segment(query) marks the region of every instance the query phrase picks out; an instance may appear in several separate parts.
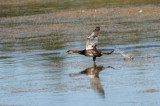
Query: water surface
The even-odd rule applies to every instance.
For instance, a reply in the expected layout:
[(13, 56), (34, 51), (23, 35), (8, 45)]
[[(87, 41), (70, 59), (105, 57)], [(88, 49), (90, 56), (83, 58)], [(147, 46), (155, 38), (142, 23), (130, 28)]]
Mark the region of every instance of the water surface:
[[(6, 5), (11, 5), (11, 7), (2, 8), (0, 22), (0, 85), (0, 105), (30, 105), (69, 106), (73, 105), (82, 106), (86, 105), (91, 106), (95, 106), (99, 105), (104, 106), (108, 105), (111, 106), (156, 106), (160, 105), (159, 98), (160, 92), (160, 67), (159, 69), (160, 61), (160, 28), (160, 9), (156, 1), (152, 2), (148, 1), (140, 3), (120, 4), (118, 1), (109, 6), (108, 5), (102, 6), (104, 0), (101, 0), (98, 5), (90, 9), (85, 1), (79, 2), (73, 1), (73, 4), (69, 5), (70, 1), (68, 1), (69, 8), (62, 6), (64, 9), (59, 9), (61, 6), (50, 8), (51, 11), (39, 12), (45, 8), (37, 7), (38, 13), (27, 8), (26, 14), (17, 8), (20, 12), (16, 14), (5, 12), (10, 10), (9, 8), (17, 6), (23, 6), (20, 1), (18, 5), (17, 2), (9, 4), (1, 4)], [(96, 26), (101, 26), (101, 31), (99, 37), (98, 49), (120, 49), (134, 58), (133, 60), (124, 60), (124, 57), (119, 53), (115, 53), (101, 57), (96, 59), (97, 67), (93, 67), (92, 58), (76, 54), (64, 54), (68, 50), (84, 50), (86, 42), (86, 38)], [(91, 2), (88, 0), (89, 3), (97, 3), (98, 1)], [(78, 5), (81, 5), (77, 8), (74, 8)], [(83, 2), (85, 5), (82, 6)], [(117, 3), (117, 5), (112, 5)]]

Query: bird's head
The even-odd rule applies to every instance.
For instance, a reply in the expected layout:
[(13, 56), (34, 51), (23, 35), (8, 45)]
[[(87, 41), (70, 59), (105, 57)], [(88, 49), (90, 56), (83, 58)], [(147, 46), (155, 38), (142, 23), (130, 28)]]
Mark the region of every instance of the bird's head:
[(74, 52), (71, 50), (68, 50), (66, 53), (66, 54), (70, 54)]

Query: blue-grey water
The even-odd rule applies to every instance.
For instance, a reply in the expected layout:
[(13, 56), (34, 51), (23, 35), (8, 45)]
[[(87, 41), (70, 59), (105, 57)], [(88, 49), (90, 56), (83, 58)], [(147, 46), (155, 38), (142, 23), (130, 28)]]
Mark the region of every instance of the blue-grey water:
[[(57, 7), (53, 4), (56, 2), (51, 2), (51, 4), (46, 3), (46, 7), (35, 2), (26, 4), (15, 2), (11, 3), (2, 1), (1, 5), (6, 6), (6, 8), (1, 6), (0, 31), (0, 106), (20, 106), (26, 106), (30, 105), (37, 106), (85, 106), (83, 105), (92, 106), (159, 106), (160, 104), (159, 97), (160, 99), (160, 41), (160, 8), (158, 2), (154, 1), (152, 2), (148, 1), (123, 3), (118, 2), (111, 2), (103, 4), (103, 0), (97, 6), (97, 1), (92, 2), (88, 0), (93, 6), (92, 8), (85, 2), (74, 2), (67, 1), (65, 5), (59, 1)], [(64, 54), (68, 50), (81, 50), (85, 49), (86, 42), (86, 38), (96, 26), (101, 26), (101, 31), (99, 37), (99, 42), (97, 48), (102, 49), (107, 52), (111, 49), (120, 50), (110, 55), (104, 55), (96, 60), (97, 67), (93, 67), (93, 63), (92, 58), (76, 54)], [(130, 56), (134, 59), (125, 59), (125, 56)], [(35, 5), (38, 8), (29, 8)], [(18, 12), (14, 14), (13, 9)], [(21, 9), (23, 6), (29, 7)]]

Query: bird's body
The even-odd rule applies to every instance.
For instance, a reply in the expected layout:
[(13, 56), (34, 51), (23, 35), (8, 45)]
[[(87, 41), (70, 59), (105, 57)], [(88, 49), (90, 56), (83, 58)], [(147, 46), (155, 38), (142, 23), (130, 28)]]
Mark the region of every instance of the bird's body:
[[(76, 53), (87, 56), (93, 57), (93, 60), (95, 64), (96, 57), (100, 57), (104, 54), (99, 50), (97, 50), (98, 39), (98, 35), (100, 30), (100, 27), (96, 27), (95, 30), (94, 29), (91, 35), (87, 37), (86, 49), (84, 50), (79, 51), (77, 50), (68, 50), (67, 53)], [(112, 53), (114, 50), (109, 53), (108, 54), (108, 55)]]
[(68, 51), (71, 53), (76, 53), (87, 56), (91, 57), (96, 56), (94, 57), (99, 57), (103, 55), (103, 53), (97, 50), (93, 50), (92, 49), (88, 50), (84, 50), (80, 51), (76, 50)]

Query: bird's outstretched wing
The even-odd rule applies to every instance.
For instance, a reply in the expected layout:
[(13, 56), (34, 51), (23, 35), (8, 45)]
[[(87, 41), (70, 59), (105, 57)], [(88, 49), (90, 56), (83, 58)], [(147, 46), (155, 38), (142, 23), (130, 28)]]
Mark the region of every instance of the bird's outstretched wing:
[(93, 31), (91, 35), (87, 37), (86, 50), (93, 49), (95, 49), (98, 43), (98, 36), (100, 29), (100, 27), (96, 27)]

